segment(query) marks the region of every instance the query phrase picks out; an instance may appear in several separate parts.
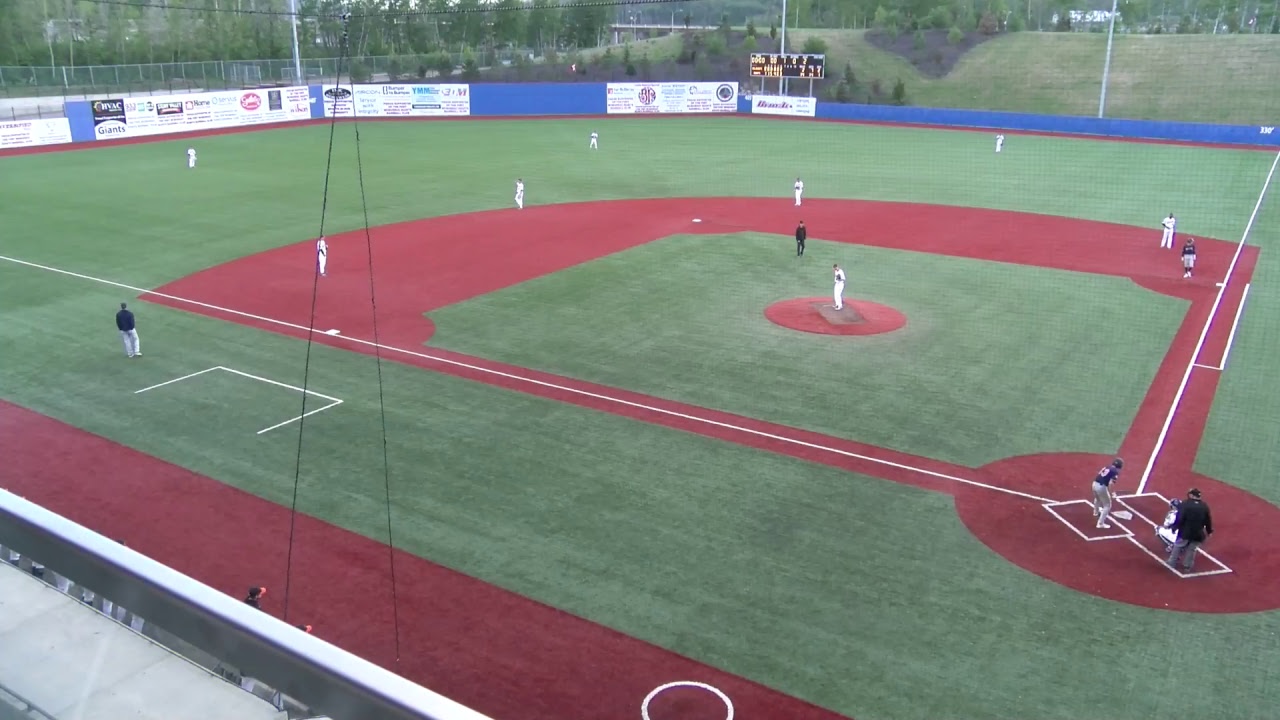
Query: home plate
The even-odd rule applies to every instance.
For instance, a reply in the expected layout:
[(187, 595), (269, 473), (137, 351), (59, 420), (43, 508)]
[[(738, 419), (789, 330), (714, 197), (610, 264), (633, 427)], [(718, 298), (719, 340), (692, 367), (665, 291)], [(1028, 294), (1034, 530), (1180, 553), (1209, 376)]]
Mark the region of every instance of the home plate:
[(1130, 511), (1119, 510), (1111, 513), (1112, 516), (1122, 520), (1133, 520), (1133, 515)]
[(330, 329), (326, 331), (325, 330), (325, 334), (330, 335), (339, 335), (341, 332), (337, 329)]
[(691, 221), (694, 223), (700, 223), (701, 221), (701, 219), (699, 218), (695, 218)]

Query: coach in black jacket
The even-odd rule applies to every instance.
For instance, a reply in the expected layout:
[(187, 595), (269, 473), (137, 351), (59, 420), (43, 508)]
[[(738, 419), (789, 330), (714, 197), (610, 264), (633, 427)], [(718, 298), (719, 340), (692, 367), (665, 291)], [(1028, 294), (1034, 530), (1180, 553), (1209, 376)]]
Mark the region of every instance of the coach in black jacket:
[(800, 222), (795, 231), (795, 235), (797, 250), (797, 256), (802, 256), (804, 253), (807, 236), (807, 229), (803, 221)]
[(1210, 508), (1201, 498), (1201, 490), (1193, 488), (1188, 492), (1186, 500), (1181, 504), (1172, 528), (1177, 534), (1177, 540), (1172, 549), (1167, 562), (1172, 567), (1176, 569), (1181, 556), (1183, 572), (1190, 572), (1193, 566), (1197, 549), (1213, 532), (1213, 528)]

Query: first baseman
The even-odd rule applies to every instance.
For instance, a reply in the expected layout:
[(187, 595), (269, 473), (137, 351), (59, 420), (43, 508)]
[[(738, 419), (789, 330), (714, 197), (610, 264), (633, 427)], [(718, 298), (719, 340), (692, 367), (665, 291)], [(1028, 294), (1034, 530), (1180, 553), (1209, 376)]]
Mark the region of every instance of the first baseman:
[(319, 273), (322, 277), (326, 276), (327, 256), (327, 243), (325, 237), (321, 236), (317, 242), (316, 249), (317, 261), (317, 265)]
[(1173, 246), (1176, 228), (1176, 220), (1173, 213), (1170, 213), (1168, 217), (1161, 222), (1162, 230), (1161, 247), (1171, 249)]

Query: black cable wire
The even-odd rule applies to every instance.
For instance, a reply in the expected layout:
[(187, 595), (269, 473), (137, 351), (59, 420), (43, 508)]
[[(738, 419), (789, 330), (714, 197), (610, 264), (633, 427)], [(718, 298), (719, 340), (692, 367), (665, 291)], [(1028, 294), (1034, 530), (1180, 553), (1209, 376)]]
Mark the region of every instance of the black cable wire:
[[(319, 283), (319, 268), (315, 267), (314, 272), (312, 295), (302, 382), (302, 409), (299, 420), (294, 482), (291, 501), (283, 611), (284, 621), (289, 621), (289, 606), (292, 575), (292, 562), (294, 553), (305, 423), (306, 423), (309, 373), (313, 344)], [(337, 125), (337, 113), (334, 112), (330, 127), (318, 237), (323, 239), (333, 156), (334, 141)], [(337, 63), (337, 77), (335, 81), (340, 83), (343, 69), (343, 62), (347, 54), (346, 32), (344, 28), (343, 41)]]
[(634, 6), (682, 4), (690, 0), (593, 0), (541, 6), (527, 5), (505, 7), (494, 5), (468, 9), (458, 8), (396, 12), (358, 13), (315, 13), (227, 8), (197, 7), (139, 0), (79, 0), (88, 4), (148, 9), (175, 10), (202, 13), (230, 14), (341, 21), (344, 17), (350, 19), (445, 16), (452, 15), (485, 14), (505, 12), (526, 12), (544, 9), (564, 10)]
[(388, 546), (393, 610), (393, 627), (396, 662), (400, 660), (400, 630), (398, 610), (398, 599), (395, 566), (395, 547), (393, 537), (391, 491), (386, 423), (385, 398), (383, 379), (381, 346), (378, 327), (373, 248), (363, 171), (359, 125), (356, 105), (353, 101), (351, 121), (354, 131), (359, 190), (362, 206), (368, 265), (370, 297), (373, 321), (373, 343), (377, 372), (383, 458)]

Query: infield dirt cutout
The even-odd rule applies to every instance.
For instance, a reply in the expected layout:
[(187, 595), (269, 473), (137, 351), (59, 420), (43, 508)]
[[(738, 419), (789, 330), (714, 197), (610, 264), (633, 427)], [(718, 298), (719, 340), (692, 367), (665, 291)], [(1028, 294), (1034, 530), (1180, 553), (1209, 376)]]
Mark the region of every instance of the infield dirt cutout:
[[(1051, 454), (1007, 459), (979, 468), (964, 467), (786, 426), (424, 346), (434, 330), (424, 313), (670, 235), (751, 231), (779, 235), (779, 262), (788, 262), (795, 212), (789, 198), (692, 198), (532, 206), (389, 225), (372, 229), (382, 358), (952, 495), (961, 521), (988, 547), (1030, 572), (1084, 593), (1151, 608), (1212, 613), (1274, 610), (1280, 601), (1280, 509), (1255, 496), (1191, 472), (1220, 373), (1188, 367), (1194, 362), (1213, 365), (1226, 352), (1231, 323), (1256, 261), (1257, 249), (1245, 248), (1210, 325), (1210, 312), (1237, 245), (1201, 239), (1197, 279), (1184, 280), (1177, 262), (1147, 229), (1047, 216), (977, 209), (860, 201), (806, 200), (803, 213), (811, 238), (1125, 277), (1149, 289), (1187, 299), (1191, 305), (1118, 452), (1130, 462), (1120, 492), (1130, 491), (1157, 443), (1163, 447), (1143, 496), (1131, 500), (1144, 514), (1155, 514), (1162, 498), (1182, 497), (1193, 484), (1203, 490), (1223, 529), (1205, 546), (1228, 572), (1187, 578), (1173, 573), (1140, 545), (1153, 530), (1140, 518), (1121, 522), (1132, 537), (1094, 538), (1090, 517), (1076, 517), (1093, 475), (1111, 454)], [(498, 657), (541, 657), (502, 674), (522, 678), (505, 701), (481, 686), (490, 669), (452, 661), (460, 643), (446, 642), (450, 653), (429, 653), (397, 669), (481, 709), (500, 707), (524, 718), (636, 717), (640, 699), (655, 687), (678, 680), (701, 680), (725, 691), (744, 717), (832, 718), (830, 713), (581, 620), (561, 627), (550, 609), (414, 558), (433, 578), (431, 596), (448, 587), (456, 607), (412, 610), (407, 632), (428, 648), (450, 622), (471, 623), (464, 633), (480, 664)], [(314, 273), (313, 244), (309, 240), (214, 267), (140, 295), (141, 299), (294, 337), (308, 337)], [(117, 502), (86, 502), (71, 482), (20, 480), (32, 499), (96, 528), (107, 527), (174, 566), (231, 591), (242, 585), (225, 561), (165, 543), (184, 530), (167, 520), (192, 508), (186, 492), (135, 492), (136, 475), (123, 474), (94, 484)], [(312, 340), (369, 355), (374, 352), (364, 233), (330, 236), (329, 276), (319, 280)], [(344, 609), (342, 593), (322, 592), (309, 608), (335, 626), (335, 642), (387, 665), (387, 649), (369, 638), (368, 625), (387, 621), (390, 612)], [(202, 507), (214, 507), (233, 494), (244, 512), (209, 524), (202, 547), (237, 542), (258, 524), (252, 518), (286, 511), (212, 481)], [(322, 550), (346, 543), (377, 550), (378, 544), (312, 520), (308, 567), (317, 583), (347, 568), (351, 553)], [(482, 643), (473, 629), (494, 622), (491, 611), (546, 629), (518, 639), (500, 633)], [(1191, 372), (1176, 417), (1163, 428), (1186, 371)], [(360, 571), (372, 583), (386, 582), (377, 561)], [(815, 272), (815, 290), (830, 287), (826, 270)], [(687, 700), (719, 712), (706, 693)], [(1219, 566), (1201, 556), (1196, 571)], [(217, 557), (253, 556), (249, 548)], [(527, 644), (547, 644), (531, 655)], [(1203, 348), (1196, 340), (1208, 325)]]

